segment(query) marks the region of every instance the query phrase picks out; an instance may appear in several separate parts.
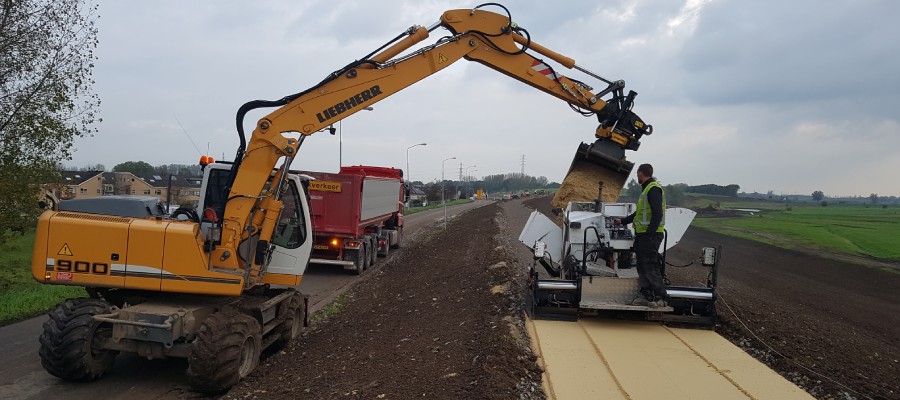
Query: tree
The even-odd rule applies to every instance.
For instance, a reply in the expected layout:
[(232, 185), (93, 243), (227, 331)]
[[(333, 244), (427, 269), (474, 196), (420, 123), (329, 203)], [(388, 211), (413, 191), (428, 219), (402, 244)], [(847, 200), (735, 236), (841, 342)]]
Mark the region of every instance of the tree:
[(642, 187), (635, 179), (631, 179), (624, 190), (620, 194), (620, 200), (623, 201), (637, 202), (642, 192)]
[(70, 159), (72, 145), (75, 138), (87, 136), (95, 132), (94, 124), (98, 121), (99, 97), (92, 92), (92, 73), (97, 43), (97, 6), (78, 0), (0, 0), (0, 172), (0, 236), (5, 236), (11, 228), (21, 229), (32, 224), (40, 210), (35, 205), (43, 184), (59, 180), (59, 162)]
[(667, 206), (680, 206), (684, 205), (686, 194), (685, 194), (688, 187), (688, 184), (678, 183), (680, 184), (666, 185), (664, 188)]
[(819, 190), (817, 190), (812, 193), (812, 200), (815, 201), (821, 201), (823, 200), (825, 196), (823, 192)]
[(869, 197), (872, 204), (877, 204), (879, 200), (879, 196), (877, 194), (873, 193), (872, 192)]
[(143, 161), (129, 161), (118, 164), (112, 168), (114, 172), (129, 172), (138, 176), (152, 175), (155, 172), (154, 167), (147, 163)]

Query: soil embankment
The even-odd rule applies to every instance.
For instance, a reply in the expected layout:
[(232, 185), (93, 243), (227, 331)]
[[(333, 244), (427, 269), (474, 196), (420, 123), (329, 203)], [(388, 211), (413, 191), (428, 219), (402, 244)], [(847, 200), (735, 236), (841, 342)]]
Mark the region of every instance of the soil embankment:
[(484, 398), (495, 399), (544, 398), (540, 386), (540, 373), (524, 330), (521, 295), (523, 274), (517, 273), (505, 262), (508, 256), (499, 227), (500, 207), (489, 205), (469, 212), (451, 222), (446, 231), (435, 228), (433, 236), (393, 259), (355, 285), (340, 305), (340, 311), (309, 329), (286, 350), (265, 360), (256, 371), (226, 395), (227, 399), (337, 398), (434, 399)]

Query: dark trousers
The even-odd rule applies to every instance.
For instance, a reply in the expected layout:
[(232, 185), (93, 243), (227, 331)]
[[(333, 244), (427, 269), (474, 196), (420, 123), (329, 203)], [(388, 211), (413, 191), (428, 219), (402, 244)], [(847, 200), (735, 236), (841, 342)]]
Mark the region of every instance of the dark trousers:
[(639, 285), (642, 293), (651, 294), (659, 298), (667, 298), (664, 281), (662, 275), (662, 258), (658, 251), (663, 239), (663, 233), (659, 232), (640, 234), (636, 236), (633, 248), (636, 254)]

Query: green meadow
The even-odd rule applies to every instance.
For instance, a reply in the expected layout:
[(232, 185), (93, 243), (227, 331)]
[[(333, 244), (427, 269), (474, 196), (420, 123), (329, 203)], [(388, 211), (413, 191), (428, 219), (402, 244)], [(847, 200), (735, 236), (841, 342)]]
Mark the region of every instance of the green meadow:
[(47, 311), (63, 300), (70, 297), (86, 297), (86, 291), (80, 287), (60, 286), (39, 284), (32, 278), (31, 269), (31, 258), (34, 239), (34, 231), (18, 236), (0, 245), (0, 325)]
[[(900, 260), (900, 205), (886, 205), (837, 204), (822, 206), (818, 203), (789, 203), (749, 201), (723, 201), (720, 208), (756, 208), (762, 212), (736, 217), (695, 219), (695, 225), (722, 233), (749, 238), (786, 247), (796, 244), (814, 246), (834, 251), (889, 260)], [(704, 197), (703, 202), (710, 201)]]

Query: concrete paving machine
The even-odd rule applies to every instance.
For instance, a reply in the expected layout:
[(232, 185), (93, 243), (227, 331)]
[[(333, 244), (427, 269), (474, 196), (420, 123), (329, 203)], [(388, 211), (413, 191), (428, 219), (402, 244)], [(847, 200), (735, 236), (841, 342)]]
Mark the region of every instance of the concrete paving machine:
[[(665, 251), (678, 243), (696, 214), (693, 210), (681, 208), (668, 208), (665, 215), (666, 227), (665, 239), (658, 250), (663, 260), (663, 274), (670, 300), (665, 307), (650, 307), (637, 301), (640, 297), (635, 255), (632, 249), (635, 235), (632, 227), (615, 221), (634, 212), (637, 206), (632, 203), (615, 203), (596, 200), (592, 202), (570, 202), (562, 213), (562, 227), (538, 211), (533, 212), (518, 239), (533, 250), (535, 261), (529, 272), (529, 302), (527, 307), (531, 316), (538, 319), (576, 320), (580, 315), (615, 315), (706, 326), (713, 326), (716, 315), (715, 309), (717, 270), (721, 248), (704, 247), (699, 261), (708, 269), (706, 285), (701, 287), (672, 286), (665, 274)], [(542, 264), (547, 275), (537, 272), (536, 264)]]

